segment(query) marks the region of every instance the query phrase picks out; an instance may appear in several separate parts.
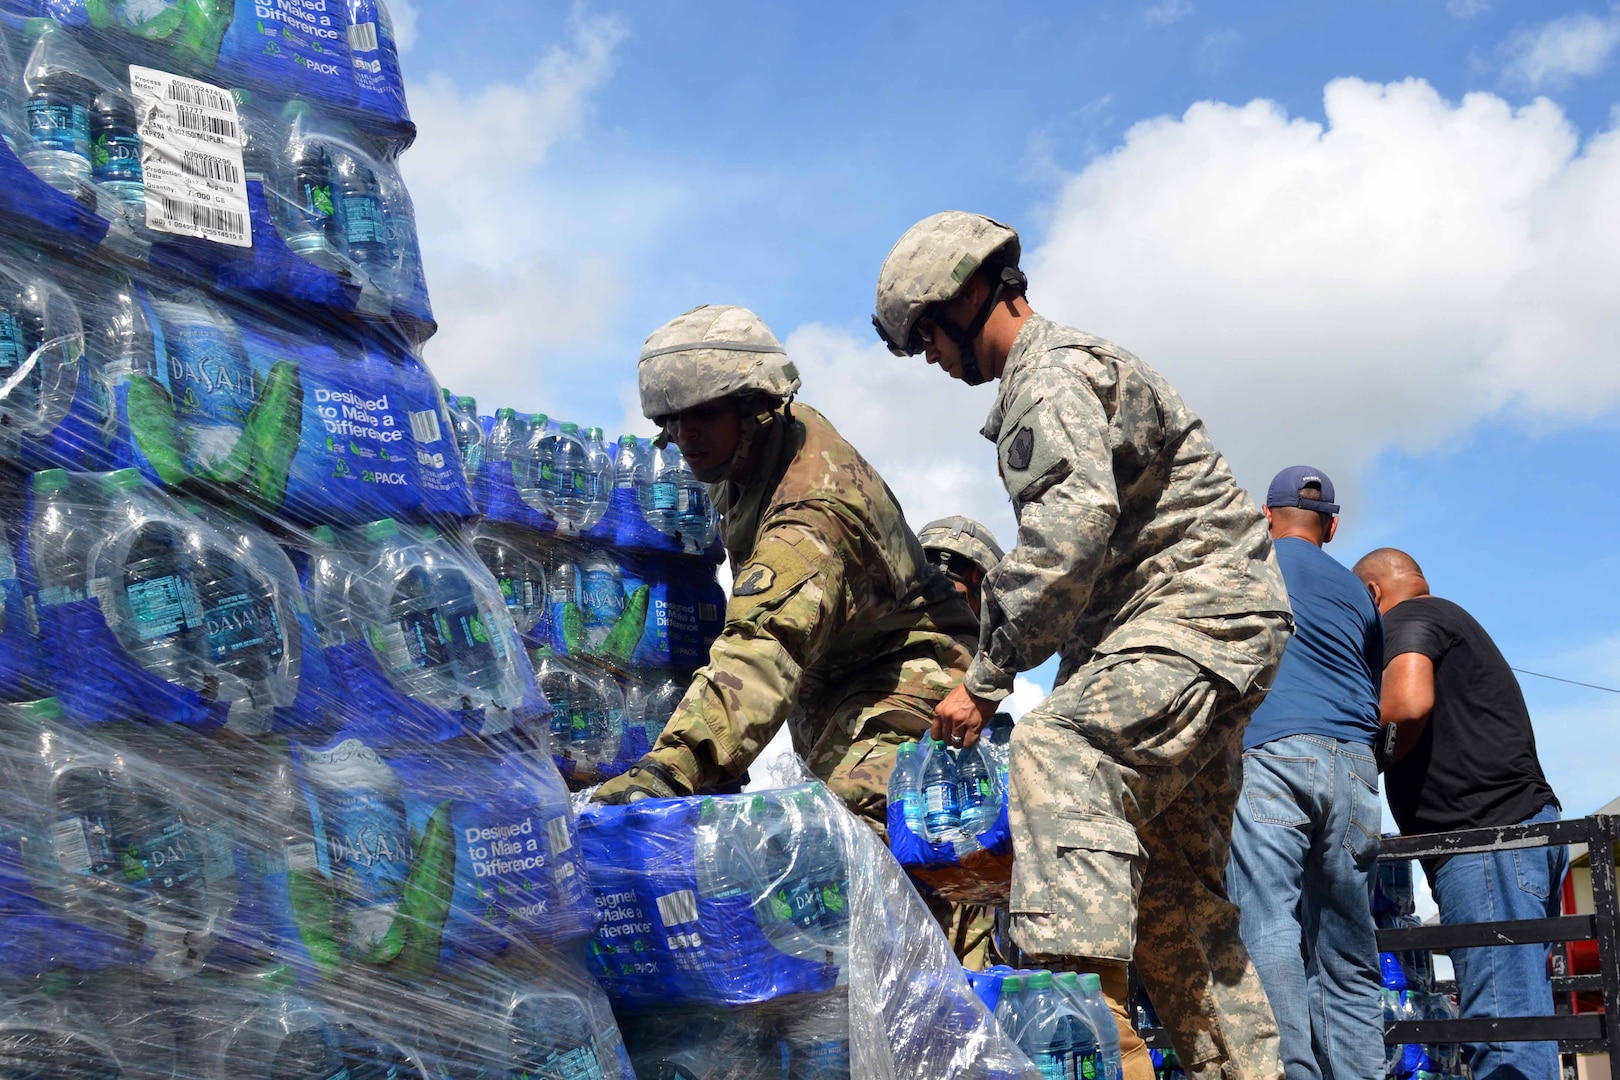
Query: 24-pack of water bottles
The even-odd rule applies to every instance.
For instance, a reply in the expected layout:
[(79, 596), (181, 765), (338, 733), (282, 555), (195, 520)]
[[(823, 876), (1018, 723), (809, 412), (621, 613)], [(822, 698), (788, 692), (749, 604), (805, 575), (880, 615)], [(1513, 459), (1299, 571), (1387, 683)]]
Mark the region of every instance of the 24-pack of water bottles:
[(971, 996), (940, 935), (879, 843), (818, 784), (709, 803), (695, 798), (579, 819), (568, 792), (625, 767), (655, 740), (722, 624), (714, 511), (676, 450), (503, 408), (491, 418), (444, 394), (418, 353), (434, 330), (409, 197), (395, 163), (413, 139), (388, 14), (377, 0), (0, 0), (0, 981), (0, 1076), (162, 1078), (721, 1077), (740, 1059), (758, 1076), (1029, 1076), (1026, 1062)]

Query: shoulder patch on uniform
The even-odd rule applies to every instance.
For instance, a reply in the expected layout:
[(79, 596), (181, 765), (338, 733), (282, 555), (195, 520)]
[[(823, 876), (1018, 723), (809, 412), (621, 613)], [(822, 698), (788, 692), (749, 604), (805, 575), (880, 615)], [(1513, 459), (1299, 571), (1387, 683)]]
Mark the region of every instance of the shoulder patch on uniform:
[(770, 590), (775, 581), (775, 571), (769, 566), (758, 562), (744, 567), (735, 582), (732, 593), (736, 596), (750, 596), (762, 594)]
[(1015, 470), (1024, 470), (1028, 468), (1031, 460), (1034, 446), (1034, 434), (1032, 428), (1025, 426), (1017, 431), (1008, 449), (1006, 466)]

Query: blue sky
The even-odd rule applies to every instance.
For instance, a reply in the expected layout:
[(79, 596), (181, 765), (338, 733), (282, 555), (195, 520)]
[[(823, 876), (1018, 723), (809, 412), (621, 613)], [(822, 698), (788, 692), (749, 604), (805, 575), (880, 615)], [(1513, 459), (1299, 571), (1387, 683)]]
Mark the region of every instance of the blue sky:
[[(1114, 339), (1163, 370), (1200, 414), (1251, 491), (1283, 465), (1305, 460), (1333, 473), (1348, 510), (1332, 553), (1347, 562), (1380, 543), (1408, 548), (1424, 565), (1436, 590), (1473, 610), (1519, 667), (1620, 687), (1614, 501), (1607, 496), (1620, 404), (1620, 13), (1600, 3), (1421, 0), (1374, 2), (789, 5), (418, 1), (397, 11), (419, 141), (406, 158), (442, 331), (426, 354), (445, 384), (479, 399), (637, 431), (633, 360), (644, 335), (698, 302), (745, 303), (764, 315), (806, 372), (805, 394), (878, 464), (918, 522), (960, 508), (1011, 534), (989, 447), (975, 436), (991, 397), (877, 350), (868, 323), (876, 271), (892, 241), (916, 219), (946, 207), (988, 212), (1021, 230), (1036, 309)], [(1620, 696), (1524, 678), (1548, 772), (1571, 812), (1586, 812), (1620, 793)]]

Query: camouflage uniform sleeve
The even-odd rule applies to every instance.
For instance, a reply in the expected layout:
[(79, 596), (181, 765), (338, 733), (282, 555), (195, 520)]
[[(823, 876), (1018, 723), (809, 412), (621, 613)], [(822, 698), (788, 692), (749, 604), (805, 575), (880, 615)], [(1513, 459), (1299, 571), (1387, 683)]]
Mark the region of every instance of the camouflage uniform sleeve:
[(1090, 596), (1120, 512), (1107, 437), (1109, 422), (1097, 397), (1071, 374), (1060, 370), (1038, 370), (1026, 375), (997, 438), (1000, 468), (1019, 523), (1015, 546), (985, 580), (979, 650), (963, 682), (978, 697), (999, 701), (1011, 691), (1015, 674), (1038, 666), (1063, 645)]
[(806, 670), (826, 653), (842, 619), (845, 568), (836, 548), (810, 527), (794, 525), (769, 529), (760, 537), (748, 562), (736, 572), (723, 630), (711, 648), (708, 664), (699, 670), (651, 754), (698, 789), (741, 775), (774, 735), (798, 699)]

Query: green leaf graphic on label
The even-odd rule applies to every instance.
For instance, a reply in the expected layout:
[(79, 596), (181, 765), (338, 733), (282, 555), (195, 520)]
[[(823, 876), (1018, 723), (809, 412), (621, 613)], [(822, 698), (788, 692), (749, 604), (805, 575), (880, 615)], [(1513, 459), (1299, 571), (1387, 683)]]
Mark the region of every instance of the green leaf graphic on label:
[(134, 444), (162, 482), (169, 485), (177, 485), (189, 478), (189, 473), (175, 439), (175, 416), (172, 400), (167, 390), (149, 375), (131, 375), (126, 388), (126, 403), (130, 428)]
[(771, 893), (768, 904), (772, 917), (779, 921), (786, 922), (791, 919), (792, 911), (791, 905), (785, 895), (781, 892)]
[(91, 148), (91, 164), (96, 167), (104, 167), (109, 163), (110, 159), (105, 133), (97, 137)]
[(395, 925), (404, 927), (406, 944), (392, 970), (408, 978), (426, 978), (437, 969), (444, 926), (450, 912), (454, 888), (457, 851), (451, 823), (452, 802), (446, 799), (436, 807), (428, 821), (416, 850), (416, 857), (406, 881)]
[(288, 890), (291, 909), (299, 937), (321, 976), (331, 978), (337, 974), (341, 965), (341, 951), (333, 932), (335, 907), (329, 882), (313, 870), (290, 870), (288, 874)]
[(603, 642), (600, 654), (622, 665), (628, 665), (645, 628), (650, 598), (650, 586), (643, 585), (636, 588), (629, 597), (624, 610)]
[(822, 889), (822, 903), (829, 913), (837, 913), (845, 910), (846, 904), (841, 885), (833, 885)]
[(366, 637), (372, 649), (380, 655), (385, 655), (388, 649), (386, 638), (380, 627), (368, 626), (365, 631)]
[(324, 216), (332, 217), (335, 213), (329, 185), (310, 188), (310, 195), (314, 210)]
[(131, 882), (140, 882), (147, 877), (146, 869), (135, 848), (131, 846), (121, 857), (121, 865), (125, 878)]
[(469, 620), (469, 629), (474, 640), (479, 643), (489, 643), (489, 635), (485, 627), (481, 617), (475, 617)]

